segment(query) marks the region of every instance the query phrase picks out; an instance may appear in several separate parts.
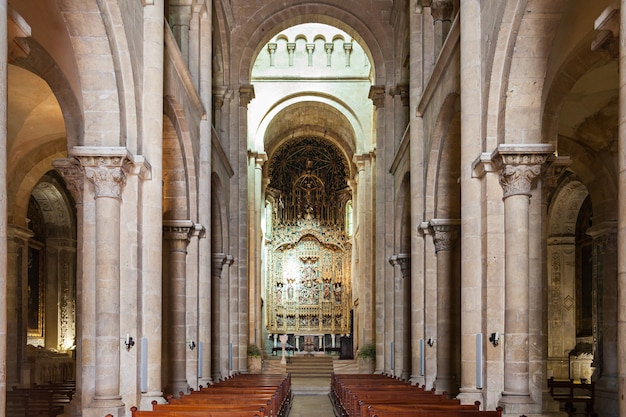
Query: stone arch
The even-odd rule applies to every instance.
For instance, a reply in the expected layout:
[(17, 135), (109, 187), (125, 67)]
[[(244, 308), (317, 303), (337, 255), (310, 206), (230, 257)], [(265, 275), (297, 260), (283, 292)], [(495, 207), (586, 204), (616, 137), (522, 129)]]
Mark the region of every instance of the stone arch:
[(559, 22), (566, 2), (518, 2), (510, 6), (516, 9), (507, 14), (513, 18), (510, 22), (508, 29), (502, 39), (508, 47), (504, 56), (511, 56), (510, 64), (506, 70), (502, 72), (501, 85), (503, 94), (498, 97), (505, 97), (506, 103), (504, 110), (504, 136), (497, 142), (518, 143), (542, 143), (541, 130), (543, 100), (531, 98), (539, 97), (544, 86), (545, 76), (551, 51), (551, 46), (559, 26)]
[(273, 2), (260, 8), (254, 16), (254, 21), (243, 22), (233, 33), (232, 39), (233, 45), (243, 45), (237, 48), (239, 59), (239, 68), (234, 70), (238, 72), (237, 76), (240, 83), (244, 84), (248, 83), (253, 63), (262, 46), (274, 35), (281, 30), (296, 24), (305, 23), (314, 21), (331, 25), (340, 28), (355, 38), (362, 46), (370, 58), (375, 74), (371, 82), (375, 85), (385, 85), (388, 77), (393, 75), (386, 73), (386, 63), (392, 58), (385, 55), (393, 51), (392, 43), (383, 46), (380, 42), (384, 39), (394, 39), (376, 21), (372, 21), (358, 14), (363, 10), (356, 0), (347, 0), (340, 8), (332, 5), (319, 3), (311, 4), (302, 4), (285, 7), (282, 2)]
[(164, 154), (163, 165), (163, 179), (164, 185), (163, 192), (164, 204), (163, 202), (164, 219), (171, 220), (191, 220), (197, 218), (197, 182), (197, 176), (193, 157), (194, 153), (188, 123), (181, 105), (171, 96), (165, 96), (164, 101), (164, 109), (163, 144)]
[(444, 100), (431, 136), (430, 154), (428, 158), (428, 165), (426, 177), (426, 218), (456, 219), (460, 218), (460, 185), (458, 180), (460, 176), (460, 125), (459, 94), (453, 93)]
[(28, 55), (24, 57), (18, 57), (11, 63), (25, 69), (40, 77), (47, 83), (59, 104), (63, 117), (65, 125), (67, 142), (67, 147), (70, 148), (79, 144), (83, 133), (83, 119), (81, 105), (72, 88), (72, 86), (60, 67), (56, 63), (51, 55), (38, 43), (32, 38), (22, 38), (21, 40), (30, 51)]
[(356, 139), (359, 135), (364, 133), (360, 127), (357, 116), (346, 105), (335, 98), (318, 94), (308, 94), (304, 97), (298, 96), (285, 98), (275, 105), (263, 118), (258, 130), (256, 145), (267, 152), (269, 160), (276, 150), (286, 141), (292, 138), (310, 135), (325, 138), (336, 144), (343, 153), (350, 166), (350, 177), (354, 176), (355, 168), (352, 160), (356, 150)]

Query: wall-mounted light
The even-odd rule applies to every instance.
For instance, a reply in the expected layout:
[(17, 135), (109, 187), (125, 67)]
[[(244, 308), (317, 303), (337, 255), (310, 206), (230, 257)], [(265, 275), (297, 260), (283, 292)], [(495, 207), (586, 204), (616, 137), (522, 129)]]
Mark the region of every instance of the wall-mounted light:
[(196, 344), (194, 340), (190, 340), (192, 341), (189, 341), (188, 345), (191, 351), (195, 350)]
[(426, 343), (429, 347), (433, 347), (433, 346), (435, 342), (436, 341), (432, 338), (428, 338)]
[(135, 344), (135, 342), (133, 338), (127, 333), (125, 340), (124, 338), (124, 343), (127, 350), (130, 350)]
[(491, 333), (489, 340), (492, 344), (493, 346), (497, 346), (499, 344), (500, 336), (498, 332)]

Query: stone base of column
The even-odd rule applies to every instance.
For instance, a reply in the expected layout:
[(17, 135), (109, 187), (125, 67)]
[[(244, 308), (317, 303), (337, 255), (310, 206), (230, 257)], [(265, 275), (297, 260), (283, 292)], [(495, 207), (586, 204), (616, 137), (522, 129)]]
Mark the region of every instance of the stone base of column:
[(124, 417), (126, 414), (126, 408), (120, 399), (100, 399), (92, 401), (88, 408), (82, 409), (82, 417), (101, 417), (109, 415), (109, 414), (114, 417)]
[(517, 417), (521, 415), (531, 416), (532, 415), (541, 415), (541, 407), (532, 400), (529, 393), (528, 394), (512, 393), (504, 392), (498, 404), (503, 408), (503, 416), (513, 416)]
[(166, 392), (176, 398), (180, 398), (180, 393), (187, 394), (189, 391), (190, 386), (186, 380), (182, 380), (184, 381), (173, 381), (169, 383), (165, 391)]
[(212, 378), (199, 378), (198, 382), (199, 386), (203, 387), (207, 387), (213, 384), (213, 382)]
[(140, 405), (137, 407), (141, 410), (152, 410), (152, 401), (155, 401), (160, 404), (167, 403), (162, 392), (147, 392), (142, 394), (140, 401)]
[(457, 395), (459, 391), (457, 382), (455, 378), (449, 377), (437, 377), (434, 382), (434, 386), (436, 391), (436, 393), (440, 394), (445, 392), (449, 397), (453, 398)]
[(612, 415), (616, 416), (619, 415), (618, 394), (618, 380), (617, 376), (608, 375), (610, 376), (602, 376), (596, 381), (595, 390), (595, 394), (594, 411), (600, 415), (605, 415), (607, 416)]
[(425, 384), (425, 380), (424, 376), (416, 375), (411, 375), (409, 381), (412, 385), (417, 385), (422, 386)]
[(76, 397), (80, 397), (80, 393), (77, 392), (72, 400), (69, 404), (64, 407), (64, 412), (56, 417), (74, 417), (81, 416), (82, 412), (81, 401)]
[(460, 400), (462, 404), (474, 404), (477, 400), (482, 404), (486, 403), (483, 397), (482, 392), (474, 388), (460, 388), (459, 393), (456, 398)]

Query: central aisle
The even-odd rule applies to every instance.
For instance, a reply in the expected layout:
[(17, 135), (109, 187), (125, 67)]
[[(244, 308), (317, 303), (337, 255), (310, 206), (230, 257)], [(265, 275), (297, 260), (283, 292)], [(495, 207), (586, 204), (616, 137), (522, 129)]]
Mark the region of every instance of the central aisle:
[(328, 395), (294, 395), (292, 407), (288, 417), (333, 417), (334, 413), (333, 408)]

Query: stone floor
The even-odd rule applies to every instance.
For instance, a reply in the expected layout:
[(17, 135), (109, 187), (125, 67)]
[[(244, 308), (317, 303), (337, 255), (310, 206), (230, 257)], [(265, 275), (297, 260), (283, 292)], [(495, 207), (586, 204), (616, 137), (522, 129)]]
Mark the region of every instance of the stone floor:
[(333, 407), (332, 406), (328, 395), (294, 395), (293, 404), (288, 417), (334, 417)]

